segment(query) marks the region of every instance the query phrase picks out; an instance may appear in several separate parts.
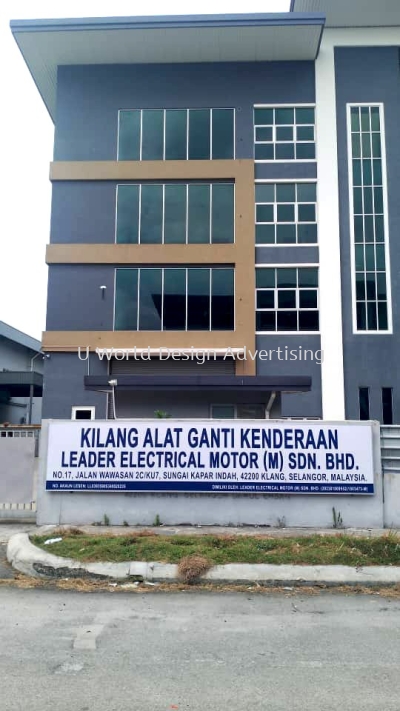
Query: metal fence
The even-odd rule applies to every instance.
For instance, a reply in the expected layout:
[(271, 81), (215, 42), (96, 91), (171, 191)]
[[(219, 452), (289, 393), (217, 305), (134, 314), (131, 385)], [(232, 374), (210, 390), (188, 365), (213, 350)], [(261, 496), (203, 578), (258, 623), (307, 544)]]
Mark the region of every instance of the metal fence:
[[(37, 475), (41, 426), (37, 425), (6, 426), (0, 425), (0, 453), (2, 441), (6, 440), (7, 444), (11, 441), (34, 439), (33, 457), (28, 463), (28, 469), (25, 474), (26, 483), (31, 492), (29, 499), (22, 502), (15, 501), (16, 497), (11, 494), (8, 496), (3, 494), (0, 498), (0, 518), (5, 518), (16, 515), (27, 516), (32, 516), (36, 511), (36, 503)], [(15, 500), (4, 500), (6, 498)]]
[(385, 425), (381, 427), (381, 455), (383, 474), (387, 473), (400, 474), (400, 425)]

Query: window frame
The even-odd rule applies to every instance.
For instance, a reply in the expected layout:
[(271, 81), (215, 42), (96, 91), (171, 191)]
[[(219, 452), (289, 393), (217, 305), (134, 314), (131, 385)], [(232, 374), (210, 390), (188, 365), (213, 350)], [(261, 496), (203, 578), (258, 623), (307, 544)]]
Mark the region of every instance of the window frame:
[[(387, 335), (393, 333), (392, 297), (391, 265), (390, 258), (390, 240), (388, 212), (387, 169), (386, 146), (385, 109), (383, 102), (348, 102), (346, 106), (346, 131), (349, 205), (349, 220), (351, 279), (352, 305), (352, 334), (357, 335)], [(370, 273), (375, 275), (375, 284), (377, 273), (384, 273), (386, 282), (387, 324), (389, 328), (380, 330), (358, 329), (357, 322), (356, 268), (355, 248), (356, 244), (364, 245), (368, 244), (377, 245), (376, 239), (373, 243), (362, 242), (356, 243), (355, 239), (354, 218), (359, 213), (355, 213), (354, 198), (352, 136), (353, 132), (351, 125), (351, 112), (353, 108), (379, 108), (381, 151), (382, 179), (383, 213), (385, 267), (384, 271), (376, 269), (376, 260), (374, 270), (364, 269), (361, 273), (365, 274)], [(364, 213), (364, 195), (362, 199), (363, 207), (362, 218), (371, 213)], [(373, 181), (370, 187), (373, 189), (376, 185)], [(360, 303), (368, 304), (368, 298)], [(371, 136), (374, 132), (370, 130), (367, 135)], [(380, 300), (376, 298), (374, 303), (378, 304)], [(379, 214), (373, 211), (372, 216)], [(364, 186), (362, 179), (362, 191)]]
[[(209, 407), (209, 419), (214, 420), (227, 420), (231, 419), (236, 420), (244, 420), (244, 418), (238, 418), (238, 408), (245, 406), (251, 407), (252, 406), (258, 406), (263, 408), (264, 414), (264, 418), (255, 418), (262, 420), (269, 419), (268, 414), (267, 405), (264, 403), (227, 403), (211, 403)], [(223, 418), (213, 417), (213, 407), (228, 407), (233, 408), (233, 412), (234, 414), (233, 418)], [(254, 417), (249, 419), (255, 419)]]
[[(255, 234), (255, 248), (269, 248), (308, 247), (319, 247), (319, 237), (318, 233), (319, 229), (318, 182), (316, 178), (308, 179), (304, 178), (298, 179), (288, 178), (290, 179), (255, 179), (255, 186), (264, 184), (267, 185), (296, 184), (314, 184), (316, 187), (316, 198), (315, 203), (300, 203), (303, 204), (310, 204), (315, 205), (315, 209), (316, 217), (315, 222), (309, 222), (299, 223), (297, 219), (292, 223), (279, 223), (275, 221), (276, 215), (275, 207), (279, 203), (258, 203), (255, 197), (255, 232), (258, 224), (264, 224), (257, 222), (257, 205), (262, 204), (270, 204), (274, 205), (274, 223), (268, 223), (275, 226), (279, 224), (294, 224), (296, 227), (296, 241), (298, 233), (297, 228), (299, 224), (315, 224), (317, 229), (317, 242), (298, 243), (298, 241), (291, 243), (264, 243), (257, 243)], [(298, 213), (297, 188), (296, 189), (295, 216), (298, 219)], [(275, 231), (275, 241), (276, 239), (276, 229)]]
[[(236, 329), (236, 274), (235, 267), (227, 265), (205, 266), (197, 264), (196, 265), (160, 266), (144, 266), (138, 265), (126, 267), (126, 266), (114, 268), (114, 294), (113, 317), (113, 332), (123, 331), (120, 329), (116, 330), (115, 326), (116, 320), (116, 301), (117, 271), (130, 271), (137, 270), (138, 274), (137, 285), (137, 300), (136, 331), (130, 330), (133, 333), (183, 333), (187, 332), (192, 333), (208, 333), (212, 332), (233, 333)], [(199, 330), (188, 329), (188, 275), (189, 269), (205, 269), (209, 271), (209, 329)], [(140, 274), (141, 270), (154, 270), (161, 269), (161, 328), (153, 331), (149, 330), (139, 329), (140, 317)], [(185, 328), (175, 331), (171, 329), (164, 329), (164, 296), (165, 270), (185, 270)], [(212, 270), (230, 270), (233, 274), (233, 329), (212, 329)]]
[(90, 418), (87, 418), (87, 421), (91, 421), (95, 420), (95, 410), (96, 410), (95, 406), (72, 406), (71, 411), (71, 420), (73, 421), (85, 421), (85, 417), (81, 420), (79, 418), (75, 418), (78, 411), (82, 411), (89, 412), (91, 416)]
[[(385, 387), (381, 387), (381, 407), (382, 421), (382, 425), (386, 426), (390, 426), (394, 424), (394, 409), (393, 405), (394, 401), (393, 396), (393, 387), (389, 387), (383, 386)], [(384, 402), (384, 391), (389, 391), (390, 395), (390, 399), (391, 423), (385, 423), (384, 410), (385, 407)]]
[[(157, 245), (186, 245), (190, 244), (207, 245), (234, 245), (236, 241), (236, 180), (229, 181), (225, 180), (205, 181), (200, 182), (194, 181), (154, 182), (146, 181), (117, 183), (115, 197), (115, 217), (114, 244), (130, 244), (135, 246), (152, 244)], [(209, 186), (209, 242), (189, 242), (189, 187), (193, 185), (204, 185)], [(165, 208), (166, 202), (165, 197), (166, 187), (171, 185), (175, 186), (180, 185), (185, 186), (186, 190), (185, 205), (185, 242), (165, 242)], [(162, 208), (161, 231), (161, 242), (141, 242), (142, 195), (142, 187), (149, 185), (162, 187)], [(214, 185), (226, 185), (233, 186), (233, 210), (232, 214), (233, 220), (233, 241), (225, 242), (212, 241), (213, 233), (213, 195)], [(118, 194), (119, 188), (127, 186), (138, 186), (138, 218), (137, 229), (138, 241), (129, 243), (118, 242)]]
[[(253, 158), (255, 163), (317, 163), (317, 123), (315, 114), (316, 108), (316, 103), (296, 103), (284, 104), (274, 103), (266, 104), (253, 104)], [(284, 108), (293, 109), (312, 108), (314, 111), (314, 124), (297, 124), (296, 121), (292, 124), (276, 124), (274, 115), (274, 123), (272, 124), (272, 140), (268, 142), (256, 140), (256, 128), (262, 128), (271, 126), (270, 124), (256, 124), (255, 119), (254, 110), (264, 108), (274, 110)], [(313, 143), (315, 147), (315, 158), (289, 158), (283, 159), (279, 158), (263, 159), (256, 158), (255, 153), (255, 146), (267, 143), (273, 145), (274, 157), (276, 153), (275, 146), (283, 144), (293, 143), (296, 157), (296, 148), (298, 144), (306, 144)], [(302, 126), (306, 127), (313, 126), (314, 130), (314, 141), (297, 140), (297, 126)], [(284, 140), (276, 141), (276, 126), (283, 127), (293, 127), (293, 140)]]
[[(142, 160), (143, 126), (143, 111), (163, 111), (163, 157), (158, 160), (164, 161), (175, 160), (177, 159), (165, 159), (166, 147), (166, 111), (186, 111), (186, 158), (178, 159), (177, 160), (197, 160), (189, 158), (189, 111), (205, 110), (210, 112), (209, 118), (210, 132), (210, 145), (209, 158), (199, 160), (236, 160), (236, 108), (231, 106), (225, 106), (203, 107), (195, 106), (197, 107), (172, 107), (168, 108), (162, 107), (152, 107), (122, 108), (118, 109), (117, 145), (116, 152), (116, 160), (122, 162), (130, 159), (122, 159), (119, 157), (120, 149), (120, 114), (123, 112), (136, 111), (140, 112), (139, 156), (138, 162), (147, 162)], [(231, 158), (212, 158), (213, 123), (212, 116), (214, 110), (227, 110), (233, 112), (233, 154)]]
[[(296, 291), (296, 308), (292, 309), (279, 309), (278, 305), (271, 309), (262, 309), (257, 308), (257, 295), (258, 291), (268, 290), (268, 286), (264, 288), (255, 286), (255, 317), (257, 320), (257, 312), (262, 311), (268, 311), (277, 314), (279, 310), (284, 311), (290, 310), (296, 312), (297, 316), (297, 323), (299, 323), (299, 312), (310, 311), (318, 311), (319, 329), (310, 331), (304, 330), (265, 330), (261, 331), (257, 330), (257, 322), (256, 325), (256, 335), (275, 335), (279, 336), (286, 335), (295, 335), (299, 336), (310, 335), (320, 335), (321, 331), (320, 306), (320, 300), (319, 267), (319, 263), (281, 263), (277, 264), (267, 263), (255, 264), (255, 269), (296, 269), (297, 273), (299, 269), (314, 269), (317, 271), (318, 281), (317, 287), (298, 287), (298, 273), (296, 279), (296, 287), (270, 287), (274, 292), (274, 300), (277, 305), (277, 295), (279, 291)], [(299, 305), (300, 301), (300, 291), (304, 291), (315, 290), (317, 293), (317, 309), (300, 309)]]

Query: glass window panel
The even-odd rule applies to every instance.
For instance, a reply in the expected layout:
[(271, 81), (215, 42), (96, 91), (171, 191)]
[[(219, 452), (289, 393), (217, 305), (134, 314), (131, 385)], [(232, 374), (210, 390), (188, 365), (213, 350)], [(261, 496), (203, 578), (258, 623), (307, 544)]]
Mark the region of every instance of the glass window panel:
[(275, 244), (275, 224), (257, 224), (256, 227), (256, 244)]
[(168, 160), (185, 160), (187, 157), (187, 110), (166, 110), (165, 144), (165, 158)]
[(256, 268), (256, 288), (275, 288), (276, 285), (275, 280), (275, 268)]
[(186, 326), (186, 269), (180, 269), (168, 268), (164, 270), (163, 319), (163, 329), (179, 331), (185, 330)]
[(254, 121), (255, 125), (273, 125), (274, 121), (273, 112), (273, 108), (255, 108), (254, 111)]
[(257, 308), (264, 308), (271, 309), (275, 308), (274, 298), (274, 294), (275, 294), (274, 290), (257, 290)]
[(275, 154), (276, 160), (290, 160), (294, 159), (294, 143), (279, 143), (275, 145)]
[(356, 300), (361, 301), (365, 301), (366, 296), (365, 287), (365, 274), (363, 273), (357, 273), (356, 276)]
[(316, 309), (318, 305), (317, 300), (317, 290), (300, 290), (299, 295), (299, 305), (300, 309)]
[(276, 108), (275, 111), (275, 123), (278, 125), (282, 125), (286, 124), (289, 125), (294, 124), (294, 109), (290, 108)]
[(315, 222), (316, 218), (316, 214), (315, 205), (311, 204), (298, 204), (298, 218), (299, 222)]
[(139, 201), (139, 185), (119, 185), (117, 189), (117, 243), (130, 243), (134, 244), (138, 242)]
[(368, 244), (365, 246), (365, 250), (366, 270), (369, 271), (374, 271), (375, 269), (375, 248), (373, 244)]
[(369, 186), (367, 185), (372, 185), (372, 164), (371, 160), (365, 159), (362, 161), (363, 175), (363, 184)]
[(280, 203), (291, 202), (295, 203), (296, 197), (296, 187), (294, 183), (292, 184), (288, 183), (288, 184), (282, 183), (284, 184), (276, 184), (276, 201)]
[(376, 287), (375, 274), (367, 273), (366, 276), (366, 295), (367, 300), (376, 300)]
[(296, 160), (315, 160), (315, 143), (297, 143), (296, 146)]
[(377, 330), (377, 306), (376, 302), (367, 302), (367, 330)]
[(299, 244), (312, 244), (317, 243), (317, 224), (308, 224), (304, 223), (297, 226), (297, 235)]
[(258, 311), (256, 314), (256, 330), (260, 332), (265, 331), (276, 331), (276, 311)]
[(189, 110), (189, 159), (192, 160), (210, 159), (210, 110), (197, 110)]
[(234, 111), (231, 109), (212, 109), (212, 159), (232, 159), (234, 156)]
[(360, 420), (369, 420), (370, 418), (369, 394), (369, 389), (365, 387), (359, 387), (359, 412)]
[(392, 394), (392, 388), (383, 387), (382, 390), (382, 421), (384, 425), (393, 425), (393, 417)]
[(256, 127), (255, 136), (256, 141), (268, 141), (268, 142), (273, 140), (273, 133), (272, 126), (270, 127)]
[(277, 126), (276, 131), (276, 140), (279, 141), (293, 141), (294, 139), (294, 131), (293, 127), (289, 126), (287, 126), (281, 127)]
[(140, 110), (133, 110), (131, 111), (119, 111), (118, 154), (118, 160), (140, 160)]
[(356, 159), (352, 161), (353, 173), (353, 186), (362, 186), (361, 160)]
[(352, 108), (351, 109), (351, 129), (353, 132), (356, 131), (360, 131), (360, 120), (359, 111), (358, 107), (354, 107)]
[(352, 139), (351, 137), (352, 143), (352, 152), (353, 158), (360, 158), (361, 154), (360, 134), (352, 134)]
[(239, 404), (237, 407), (237, 415), (238, 419), (265, 419), (265, 405), (259, 404), (243, 405)]
[(379, 330), (387, 330), (388, 328), (388, 324), (387, 303), (385, 302), (379, 302), (378, 305), (378, 316)]
[(364, 241), (363, 218), (362, 216), (355, 216), (354, 219), (354, 231), (355, 241), (356, 243), (360, 243)]
[(171, 244), (186, 243), (186, 184), (167, 184), (165, 187), (165, 199), (164, 236), (164, 243)]
[(371, 130), (374, 131), (380, 131), (380, 116), (379, 107), (371, 107)]
[(270, 205), (258, 204), (256, 207), (256, 218), (257, 222), (274, 222), (274, 206)]
[(373, 160), (373, 179), (374, 185), (382, 185), (382, 164), (381, 160), (377, 159)]
[(371, 215), (364, 217), (364, 239), (366, 243), (369, 243), (374, 241), (374, 217)]
[(234, 330), (234, 271), (232, 268), (222, 269), (215, 268), (211, 270), (212, 287), (211, 296), (211, 326), (212, 330)]
[(255, 184), (255, 199), (256, 203), (264, 203), (262, 202), (270, 203), (274, 203), (275, 188), (274, 184)]
[(384, 244), (377, 244), (376, 247), (376, 269), (380, 271), (384, 271), (385, 269), (385, 248)]
[(377, 294), (378, 300), (383, 301), (385, 301), (387, 297), (386, 282), (386, 275), (383, 273), (378, 273), (376, 274), (377, 286)]
[(235, 419), (235, 405), (211, 405), (211, 419)]
[(314, 141), (314, 127), (312, 126), (298, 126), (297, 129), (297, 140), (300, 141)]
[(376, 216), (375, 217), (375, 236), (376, 242), (384, 242), (384, 220), (383, 215), (378, 215)]
[(319, 331), (319, 316), (318, 311), (299, 311), (299, 331)]
[(255, 160), (274, 160), (274, 144), (255, 144), (254, 150), (255, 152)]
[(162, 242), (163, 197), (163, 185), (143, 184), (141, 188), (141, 211), (140, 234), (140, 242), (143, 244), (156, 244)]
[(363, 158), (371, 157), (371, 145), (370, 134), (368, 133), (364, 133), (361, 135), (362, 141), (362, 152)]
[(298, 183), (297, 186), (297, 200), (300, 202), (306, 202), (304, 203), (312, 202), (316, 202), (316, 183)]
[(278, 309), (289, 309), (296, 308), (296, 290), (278, 290)]
[(314, 115), (315, 111), (314, 108), (306, 107), (308, 108), (296, 108), (296, 124), (315, 124), (315, 119)]
[(294, 205), (286, 203), (288, 204), (277, 204), (277, 222), (295, 222), (295, 209)]
[(370, 130), (370, 120), (369, 107), (361, 107), (361, 130), (364, 132), (369, 132)]
[(296, 224), (278, 224), (276, 227), (276, 238), (277, 244), (296, 244)]
[(356, 306), (357, 324), (357, 330), (366, 330), (366, 304), (363, 302), (357, 302)]
[(147, 109), (142, 111), (142, 160), (163, 160), (163, 144), (164, 122), (164, 110), (153, 110)]
[(318, 287), (318, 268), (298, 268), (298, 277), (299, 287)]
[(210, 330), (210, 269), (194, 268), (188, 268), (188, 285), (187, 308), (187, 330)]
[(277, 331), (297, 331), (297, 311), (277, 311)]
[(188, 193), (188, 243), (210, 243), (210, 185), (204, 184), (189, 184)]
[(357, 214), (363, 214), (362, 192), (362, 188), (354, 188), (353, 192), (354, 200), (354, 213)]
[(212, 188), (212, 243), (232, 243), (234, 240), (234, 184), (213, 183)]
[(137, 331), (137, 326), (138, 285), (138, 269), (116, 269), (116, 276), (115, 313), (115, 330)]
[(363, 191), (364, 195), (364, 213), (367, 214), (371, 214), (373, 213), (372, 192), (372, 188), (370, 187), (365, 187)]
[(380, 158), (381, 156), (381, 140), (380, 135), (379, 133), (376, 133), (372, 134), (372, 153), (375, 159), (376, 158)]
[(292, 287), (296, 287), (297, 283), (297, 272), (296, 268), (278, 268), (277, 271), (277, 287), (284, 287), (288, 288)]
[(161, 330), (162, 296), (162, 269), (140, 269), (139, 296), (139, 330), (157, 331)]
[(356, 264), (355, 264), (357, 272), (358, 271), (363, 271), (364, 269), (364, 246), (362, 245), (355, 245), (355, 260)]
[(374, 202), (375, 212), (379, 214), (379, 213), (383, 213), (383, 189), (380, 187), (375, 187), (374, 190)]

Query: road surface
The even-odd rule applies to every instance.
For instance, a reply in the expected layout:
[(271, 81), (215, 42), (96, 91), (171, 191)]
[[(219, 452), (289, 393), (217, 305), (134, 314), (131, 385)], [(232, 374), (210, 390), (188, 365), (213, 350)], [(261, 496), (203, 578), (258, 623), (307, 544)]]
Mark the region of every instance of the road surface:
[(400, 601), (377, 596), (346, 595), (325, 593), (314, 595), (223, 593), (80, 593), (58, 590), (0, 587), (0, 711), (167, 711), (172, 709), (202, 711), (400, 711)]

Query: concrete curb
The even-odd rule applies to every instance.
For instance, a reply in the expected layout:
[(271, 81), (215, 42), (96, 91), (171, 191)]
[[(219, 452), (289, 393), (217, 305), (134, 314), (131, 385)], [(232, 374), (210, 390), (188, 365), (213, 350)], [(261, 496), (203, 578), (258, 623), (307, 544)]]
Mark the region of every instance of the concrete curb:
[[(9, 539), (7, 550), (7, 558), (13, 567), (27, 576), (42, 578), (59, 578), (64, 577), (91, 578), (119, 580), (133, 579), (141, 581), (168, 582), (178, 582), (177, 565), (154, 562), (94, 563), (85, 563), (72, 559), (56, 556), (39, 549), (30, 542), (28, 534), (20, 532)], [(353, 585), (365, 585), (400, 584), (400, 567), (382, 566), (370, 566), (359, 568), (338, 565), (314, 566), (255, 564), (228, 564), (214, 567), (201, 579), (208, 582), (239, 583), (248, 583), (257, 582), (271, 585), (283, 583), (300, 584)]]

